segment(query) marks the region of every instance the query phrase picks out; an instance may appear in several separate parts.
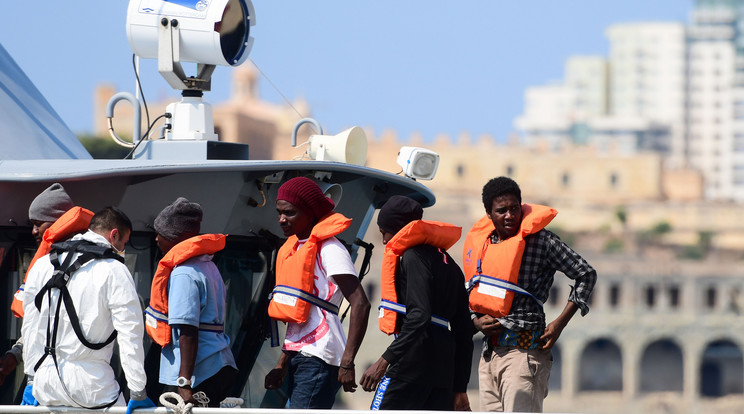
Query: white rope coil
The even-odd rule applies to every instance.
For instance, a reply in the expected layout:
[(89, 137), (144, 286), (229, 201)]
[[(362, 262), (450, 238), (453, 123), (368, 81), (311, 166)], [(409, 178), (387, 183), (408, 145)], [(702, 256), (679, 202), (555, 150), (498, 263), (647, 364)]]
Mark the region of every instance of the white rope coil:
[[(172, 392), (166, 392), (160, 395), (159, 400), (163, 406), (172, 410), (177, 414), (190, 414), (193, 407), (193, 403), (185, 403), (182, 397), (178, 393)], [(175, 400), (175, 403), (172, 403), (169, 399)]]
[[(194, 404), (192, 403), (186, 403), (180, 395), (175, 392), (167, 392), (160, 395), (159, 400), (163, 406), (172, 410), (177, 414), (190, 414)], [(233, 397), (226, 397), (220, 404), (220, 408), (240, 408), (244, 402), (243, 398)], [(202, 391), (193, 394), (193, 397), (200, 407), (207, 407), (210, 401), (206, 394)], [(168, 400), (175, 400), (175, 403)]]

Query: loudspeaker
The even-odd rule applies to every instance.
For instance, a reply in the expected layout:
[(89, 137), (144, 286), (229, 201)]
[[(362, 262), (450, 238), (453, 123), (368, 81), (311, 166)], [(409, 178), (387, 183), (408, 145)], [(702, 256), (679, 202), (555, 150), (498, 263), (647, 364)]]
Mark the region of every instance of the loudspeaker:
[(311, 135), (309, 139), (309, 146), (308, 153), (310, 157), (316, 160), (322, 160), (342, 162), (363, 166), (366, 162), (367, 150), (367, 142), (366, 135), (361, 127), (355, 126), (335, 135)]
[(343, 187), (339, 184), (335, 183), (317, 182), (318, 185), (322, 191), (325, 196), (333, 201), (335, 206), (337, 207), (341, 199), (343, 192)]

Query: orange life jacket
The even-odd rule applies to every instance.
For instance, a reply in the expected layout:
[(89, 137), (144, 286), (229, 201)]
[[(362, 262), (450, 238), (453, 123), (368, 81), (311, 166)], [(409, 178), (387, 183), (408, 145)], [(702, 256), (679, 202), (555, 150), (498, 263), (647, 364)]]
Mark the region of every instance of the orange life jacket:
[(528, 204), (522, 204), (522, 220), (517, 234), (496, 244), (490, 243), (490, 235), (496, 229), (487, 215), (475, 223), (466, 237), (463, 253), (463, 265), (467, 281), (470, 307), (473, 311), (497, 317), (508, 315), (515, 293), (525, 294), (535, 298), (530, 293), (517, 285), (518, 277), (525, 246), (524, 236), (536, 233), (545, 227), (556, 216), (557, 211), (547, 206)]
[(288, 322), (302, 323), (307, 320), (312, 304), (338, 313), (338, 307), (313, 295), (314, 287), (315, 267), (318, 251), (323, 241), (343, 232), (350, 226), (351, 220), (339, 213), (331, 212), (320, 220), (313, 228), (309, 237), (303, 245), (297, 248), (299, 241), (296, 235), (290, 236), (279, 250), (276, 261), (276, 286), (272, 294), (268, 309), (268, 314), (272, 319)]
[(84, 208), (75, 206), (71, 208), (61, 216), (46, 230), (42, 236), (42, 240), (35, 254), (30, 263), (24, 278), (24, 282), (15, 294), (11, 305), (11, 309), (14, 315), (19, 318), (24, 317), (23, 302), (19, 298), (25, 287), (25, 282), (32, 267), (38, 259), (50, 253), (52, 244), (65, 239), (76, 233), (86, 231), (92, 218), (94, 213)]
[[(206, 254), (213, 254), (225, 248), (226, 235), (218, 234), (204, 234), (187, 239), (177, 244), (165, 254), (159, 263), (152, 281), (149, 305), (145, 312), (146, 331), (153, 341), (164, 347), (172, 341), (171, 327), (168, 323), (168, 282), (171, 273), (176, 266), (192, 258)], [(199, 330), (222, 331), (222, 325), (200, 324)]]
[[(395, 285), (395, 277), (398, 265), (399, 259), (408, 248), (422, 244), (426, 244), (447, 250), (456, 243), (461, 236), (462, 228), (448, 223), (433, 221), (415, 220), (406, 225), (387, 242), (383, 256), (381, 272), (381, 303), (379, 310), (378, 324), (381, 331), (387, 334), (397, 334), (399, 330), (397, 322), (398, 314), (405, 314), (405, 306), (398, 303)], [(432, 323), (448, 328), (448, 321), (432, 314)]]

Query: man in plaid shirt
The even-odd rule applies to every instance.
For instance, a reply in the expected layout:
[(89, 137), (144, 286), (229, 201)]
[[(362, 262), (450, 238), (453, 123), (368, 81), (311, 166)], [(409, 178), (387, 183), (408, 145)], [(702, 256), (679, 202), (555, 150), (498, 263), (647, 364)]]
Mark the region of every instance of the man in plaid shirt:
[[(505, 176), (492, 179), (484, 186), (482, 195), (486, 216), (473, 227), (466, 241), (463, 257), (465, 270), (478, 268), (465, 276), (470, 279), (475, 273), (489, 274), (488, 248), (514, 237), (524, 237), (524, 246), (519, 267), (514, 297), (509, 310), (495, 317), (487, 313), (473, 312), (474, 327), (485, 335), (483, 351), (479, 366), (480, 409), (484, 411), (542, 412), (543, 401), (548, 392), (548, 381), (552, 364), (551, 349), (570, 320), (579, 309), (584, 316), (589, 311), (588, 302), (596, 280), (596, 271), (581, 256), (560, 240), (558, 236), (543, 228), (557, 212), (546, 207), (522, 204), (521, 191), (517, 183)], [(547, 326), (542, 305), (548, 298), (556, 270), (575, 280), (563, 312)], [(535, 211), (553, 212), (534, 233), (525, 234), (523, 219), (534, 220)], [(503, 299), (506, 290), (488, 285), (490, 279), (486, 277), (470, 288), (486, 292), (500, 292)], [(471, 292), (471, 308), (474, 307), (474, 296)]]

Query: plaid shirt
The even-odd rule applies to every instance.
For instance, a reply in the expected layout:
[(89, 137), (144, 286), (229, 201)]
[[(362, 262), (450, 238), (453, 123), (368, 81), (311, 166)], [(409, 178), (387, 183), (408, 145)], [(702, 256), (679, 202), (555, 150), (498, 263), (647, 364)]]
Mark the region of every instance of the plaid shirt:
[[(555, 272), (560, 271), (570, 278), (576, 281), (570, 292), (568, 300), (575, 303), (580, 308), (582, 316), (589, 312), (588, 301), (596, 281), (596, 270), (584, 259), (567, 245), (555, 234), (544, 229), (535, 234), (525, 237), (526, 242), (518, 277), (518, 285), (526, 290), (543, 302), (547, 301), (554, 279)], [(498, 319), (506, 328), (514, 330), (544, 330), (546, 325), (544, 311), (533, 299), (526, 295), (516, 293), (509, 315)]]
[[(582, 317), (589, 311), (588, 301), (595, 284), (597, 276), (595, 269), (584, 259), (566, 244), (555, 234), (544, 229), (525, 238), (526, 243), (518, 276), (518, 286), (522, 287), (544, 303), (547, 301), (554, 279), (555, 272), (560, 271), (570, 278), (576, 281), (569, 294), (568, 301), (574, 302), (580, 309)], [(544, 310), (533, 298), (523, 294), (516, 294), (514, 298), (510, 312), (507, 316), (498, 319), (504, 327), (515, 331), (524, 330), (535, 330), (544, 331), (546, 326)], [(488, 338), (484, 339), (484, 353), (490, 350)]]

